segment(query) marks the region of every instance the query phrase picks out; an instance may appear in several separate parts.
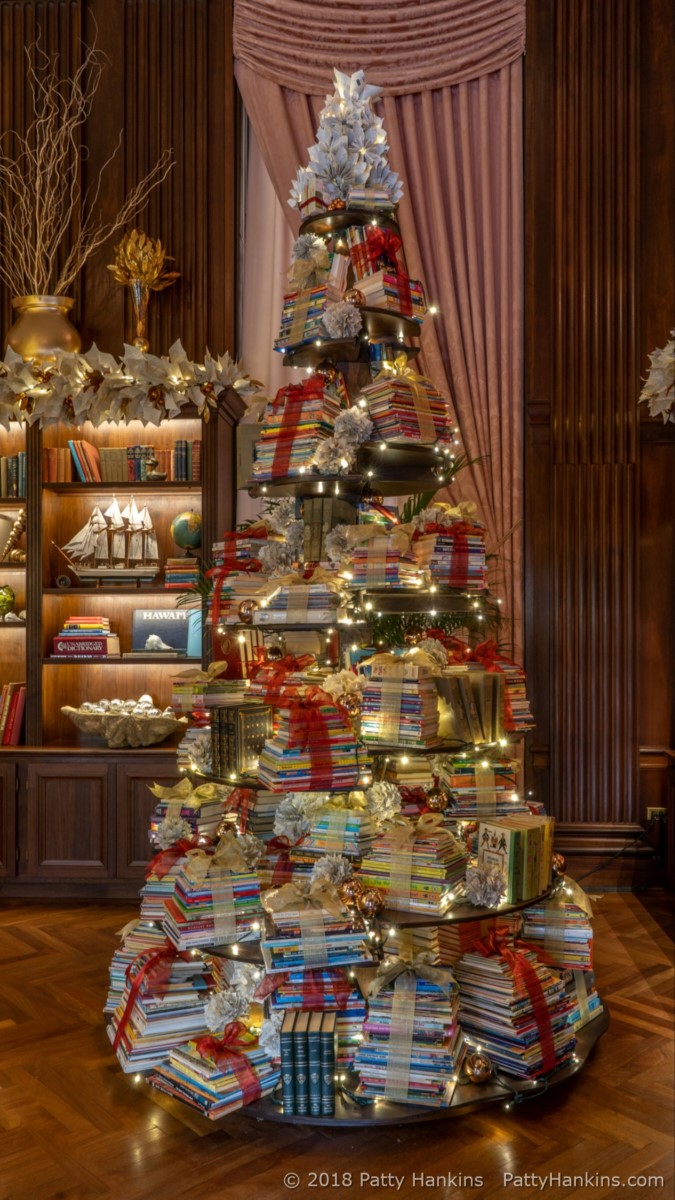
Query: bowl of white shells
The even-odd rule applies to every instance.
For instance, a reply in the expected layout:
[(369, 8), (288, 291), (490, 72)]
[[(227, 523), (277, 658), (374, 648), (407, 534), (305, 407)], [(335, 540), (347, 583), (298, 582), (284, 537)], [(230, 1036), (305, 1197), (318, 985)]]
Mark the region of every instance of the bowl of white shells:
[(138, 699), (106, 699), (84, 702), (77, 708), (64, 706), (61, 710), (83, 733), (102, 737), (110, 748), (143, 747), (159, 743), (187, 724), (187, 717), (176, 717), (171, 708), (159, 709), (150, 695), (145, 694)]

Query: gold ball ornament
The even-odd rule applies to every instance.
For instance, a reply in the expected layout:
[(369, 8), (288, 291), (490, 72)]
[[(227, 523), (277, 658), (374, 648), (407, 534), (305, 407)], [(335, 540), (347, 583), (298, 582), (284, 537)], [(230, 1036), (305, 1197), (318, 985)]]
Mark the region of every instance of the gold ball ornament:
[(324, 360), (315, 367), (315, 373), (319, 375), (328, 382), (334, 382), (338, 375), (338, 371), (333, 362), (329, 360)]
[(365, 296), (358, 288), (350, 288), (345, 291), (343, 297), (344, 302), (354, 305), (361, 305), (365, 304)]
[(449, 793), (440, 787), (432, 787), (427, 793), (426, 800), (427, 808), (432, 812), (444, 812), (448, 807), (451, 799)]
[(272, 644), (266, 647), (266, 660), (270, 662), (280, 661), (279, 660), (284, 657), (284, 648), (278, 644)]
[(485, 1083), (491, 1078), (493, 1071), (493, 1067), (490, 1059), (484, 1053), (478, 1052), (472, 1052), (466, 1056), (463, 1066), (463, 1072), (469, 1082), (478, 1085)]
[(359, 910), (364, 917), (371, 919), (379, 915), (384, 908), (384, 897), (382, 893), (375, 889), (366, 889), (359, 898), (357, 904)]
[(416, 626), (412, 626), (404, 631), (404, 641), (406, 645), (413, 646), (418, 644), (425, 636), (425, 632), (423, 628)]
[(362, 490), (361, 495), (361, 502), (380, 505), (383, 504), (384, 498), (383, 494), (375, 490), (369, 485), (365, 485)]
[(346, 694), (341, 701), (341, 705), (346, 712), (351, 718), (359, 716), (361, 709), (361, 699), (359, 695), (353, 694)]
[(346, 209), (346, 202), (342, 199), (337, 198), (330, 202), (327, 209), (328, 212), (340, 211)]
[(567, 861), (565, 856), (558, 852), (552, 854), (552, 868), (554, 876), (561, 876), (565, 875), (567, 868)]
[(252, 624), (253, 622), (254, 614), (259, 607), (258, 602), (252, 599), (247, 599), (240, 603), (238, 611), (241, 621), (247, 624)]
[(338, 893), (341, 900), (347, 909), (356, 909), (363, 890), (361, 883), (356, 879), (348, 879), (338, 887)]

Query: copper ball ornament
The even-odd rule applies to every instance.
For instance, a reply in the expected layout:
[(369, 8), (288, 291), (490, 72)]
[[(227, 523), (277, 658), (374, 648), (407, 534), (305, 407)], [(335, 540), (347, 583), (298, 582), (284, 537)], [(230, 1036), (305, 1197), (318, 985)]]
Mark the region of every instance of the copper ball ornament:
[(258, 610), (259, 606), (258, 602), (252, 599), (246, 599), (240, 603), (238, 611), (241, 621), (247, 624), (253, 624), (254, 613)]
[(371, 888), (363, 891), (357, 902), (358, 909), (362, 915), (368, 919), (372, 919), (379, 915), (384, 908), (384, 896), (380, 891)]
[(273, 662), (278, 661), (284, 657), (284, 648), (278, 644), (273, 644), (268, 646), (267, 645), (265, 652), (267, 662)]
[(556, 852), (552, 856), (552, 868), (554, 876), (561, 876), (565, 875), (567, 868), (567, 861), (565, 856), (562, 853)]
[(426, 805), (430, 812), (444, 812), (448, 807), (450, 803), (450, 796), (448, 792), (442, 788), (438, 787), (434, 787), (429, 789), (426, 795)]
[(344, 199), (337, 198), (330, 202), (326, 210), (330, 212), (336, 211), (340, 211), (346, 209), (346, 203)]
[(478, 1085), (485, 1083), (491, 1078), (493, 1071), (493, 1067), (491, 1061), (486, 1054), (477, 1051), (468, 1054), (465, 1059), (463, 1066), (463, 1072), (469, 1082)]
[(361, 709), (361, 700), (360, 695), (349, 693), (342, 697), (340, 703), (342, 707), (351, 718), (356, 717), (360, 715)]
[(345, 291), (343, 297), (344, 302), (353, 305), (361, 305), (365, 304), (365, 296), (358, 288), (350, 288)]
[(425, 631), (422, 627), (416, 626), (411, 626), (404, 631), (404, 641), (406, 645), (413, 646), (418, 644), (425, 636)]
[(368, 484), (366, 484), (361, 491), (361, 501), (365, 503), (382, 505), (384, 500), (384, 497), (382, 493), (375, 490)]
[(338, 375), (337, 369), (334, 363), (328, 359), (324, 359), (315, 367), (315, 373), (319, 375), (328, 382), (334, 382)]
[(352, 878), (339, 885), (338, 890), (339, 897), (347, 909), (356, 909), (359, 901), (363, 892), (363, 888), (360, 882), (356, 879)]

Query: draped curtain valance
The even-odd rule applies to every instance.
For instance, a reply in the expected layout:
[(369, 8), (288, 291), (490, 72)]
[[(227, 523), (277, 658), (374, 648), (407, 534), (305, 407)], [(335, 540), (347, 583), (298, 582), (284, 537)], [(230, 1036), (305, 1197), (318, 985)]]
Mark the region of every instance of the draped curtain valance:
[(311, 0), (236, 0), (234, 19), (234, 47), (237, 60), (279, 86), (305, 94), (321, 95), (332, 90), (333, 66), (350, 73), (364, 66), (371, 82), (379, 84), (384, 94), (401, 95), (432, 90), (478, 78), (501, 69), (523, 55), (525, 38), (525, 0), (372, 0), (334, 0), (322, 6)]

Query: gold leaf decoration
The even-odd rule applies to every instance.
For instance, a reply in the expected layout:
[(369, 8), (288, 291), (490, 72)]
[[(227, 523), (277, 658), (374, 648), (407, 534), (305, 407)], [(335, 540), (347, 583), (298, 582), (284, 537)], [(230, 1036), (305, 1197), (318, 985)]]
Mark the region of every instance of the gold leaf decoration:
[(123, 238), (115, 249), (115, 261), (106, 268), (112, 272), (117, 282), (127, 286), (137, 282), (153, 291), (161, 291), (175, 282), (181, 275), (178, 271), (169, 271), (165, 269), (165, 263), (174, 261), (172, 257), (167, 255), (159, 239), (153, 239), (139, 229), (134, 229)]

